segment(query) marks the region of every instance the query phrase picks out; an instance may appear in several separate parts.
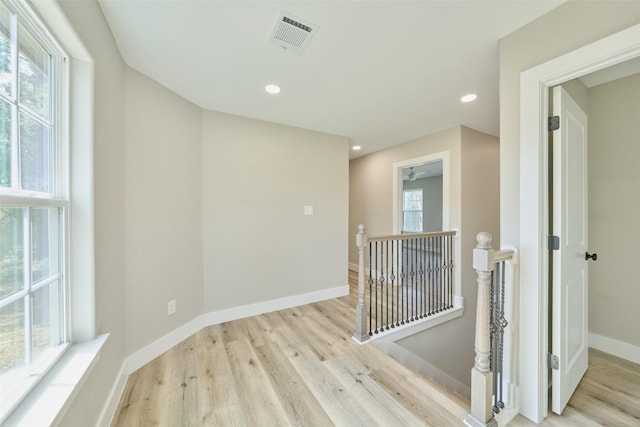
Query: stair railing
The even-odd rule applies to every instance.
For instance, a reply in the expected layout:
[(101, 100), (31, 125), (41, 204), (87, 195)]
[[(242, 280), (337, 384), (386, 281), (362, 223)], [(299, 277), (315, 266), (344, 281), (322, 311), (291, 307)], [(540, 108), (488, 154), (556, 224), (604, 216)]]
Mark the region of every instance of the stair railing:
[[(509, 325), (505, 316), (506, 306), (506, 263), (512, 264), (512, 271), (517, 262), (517, 251), (513, 249), (501, 250), (493, 250), (491, 246), (492, 237), (490, 233), (482, 232), (477, 234), (477, 245), (473, 252), (473, 266), (477, 273), (478, 295), (477, 299), (474, 366), (471, 372), (471, 412), (465, 419), (466, 424), (473, 427), (498, 425), (494, 415), (500, 412), (505, 407), (503, 386), (505, 382), (504, 373), (505, 328)], [(513, 278), (510, 278), (509, 285), (513, 285)]]
[(356, 330), (353, 336), (358, 342), (363, 342), (375, 336), (430, 317), (453, 308), (455, 299), (454, 262), (455, 257), (454, 244), (455, 231), (403, 234), (367, 238), (364, 225), (359, 225), (356, 240), (359, 258), (358, 273), (358, 300), (356, 310)]

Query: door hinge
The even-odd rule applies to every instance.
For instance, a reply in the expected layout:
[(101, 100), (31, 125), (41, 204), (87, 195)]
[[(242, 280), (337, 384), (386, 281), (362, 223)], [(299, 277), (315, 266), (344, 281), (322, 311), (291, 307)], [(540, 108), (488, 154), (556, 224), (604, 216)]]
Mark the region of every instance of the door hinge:
[(547, 358), (547, 365), (549, 369), (558, 370), (559, 370), (559, 357), (551, 353), (548, 353)]
[(551, 235), (549, 236), (548, 237), (548, 250), (558, 250), (560, 249), (560, 245), (559, 236)]
[(560, 127), (560, 117), (556, 115), (557, 116), (552, 116), (548, 118), (548, 131), (554, 131), (559, 129)]

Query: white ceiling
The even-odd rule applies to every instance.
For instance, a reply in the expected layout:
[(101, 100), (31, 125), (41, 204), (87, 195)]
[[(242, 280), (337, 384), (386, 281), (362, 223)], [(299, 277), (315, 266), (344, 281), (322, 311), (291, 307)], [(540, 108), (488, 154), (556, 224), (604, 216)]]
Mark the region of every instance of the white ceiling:
[[(498, 135), (498, 40), (560, 4), (564, 0), (438, 1), (307, 1), (275, 2), (271, 1), (163, 0), (99, 0), (125, 62), (202, 108), (349, 137), (352, 143), (363, 147), (354, 157), (462, 124), (493, 135)], [(320, 27), (303, 54), (297, 55), (270, 44), (268, 39), (281, 9)], [(264, 86), (270, 83), (281, 85), (282, 92), (276, 96), (265, 94)], [(459, 103), (460, 96), (469, 92), (478, 93), (478, 100), (471, 104)]]
[(443, 161), (435, 161), (414, 166), (408, 167), (402, 169), (402, 177), (403, 181), (409, 181), (410, 177), (409, 175), (412, 170), (415, 175), (415, 179), (421, 179), (434, 177), (443, 175)]

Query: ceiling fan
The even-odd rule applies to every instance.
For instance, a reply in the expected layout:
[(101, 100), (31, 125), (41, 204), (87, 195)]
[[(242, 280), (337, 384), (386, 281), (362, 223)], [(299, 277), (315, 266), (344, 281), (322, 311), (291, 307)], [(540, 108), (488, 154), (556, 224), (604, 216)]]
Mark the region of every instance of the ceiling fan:
[(423, 175), (426, 173), (424, 172), (417, 172), (417, 174), (414, 170), (414, 167), (410, 167), (410, 170), (408, 176), (408, 180), (411, 181), (415, 181), (418, 176)]

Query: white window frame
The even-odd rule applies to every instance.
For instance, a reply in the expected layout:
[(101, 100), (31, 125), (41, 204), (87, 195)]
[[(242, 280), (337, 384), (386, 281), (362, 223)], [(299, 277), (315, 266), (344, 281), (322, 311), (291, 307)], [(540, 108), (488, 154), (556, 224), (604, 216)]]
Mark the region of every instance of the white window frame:
[[(0, 187), (0, 204), (4, 206), (33, 208), (38, 207), (58, 207), (61, 211), (59, 237), (60, 253), (59, 277), (61, 289), (62, 328), (60, 340), (62, 344), (53, 349), (37, 363), (18, 369), (8, 371), (0, 377), (0, 381), (19, 381), (21, 387), (12, 391), (10, 398), (3, 395), (0, 407), (0, 423), (2, 423), (56, 363), (68, 347), (70, 342), (69, 277), (69, 148), (68, 128), (69, 116), (69, 73), (68, 56), (36, 14), (25, 2), (18, 0), (2, 0), (3, 5), (17, 15), (20, 24), (47, 52), (51, 57), (50, 80), (50, 94), (51, 100), (49, 121), (52, 127), (51, 138), (51, 187), (49, 193), (21, 190), (17, 188)], [(21, 110), (15, 94), (14, 99), (2, 98), (14, 106), (16, 112)], [(21, 292), (30, 295), (38, 289), (29, 282), (28, 289)], [(12, 145), (16, 147), (18, 135), (14, 124)], [(14, 90), (18, 91), (17, 79), (14, 79)], [(17, 73), (16, 62), (14, 60), (14, 72)], [(14, 169), (13, 179), (18, 178)]]

